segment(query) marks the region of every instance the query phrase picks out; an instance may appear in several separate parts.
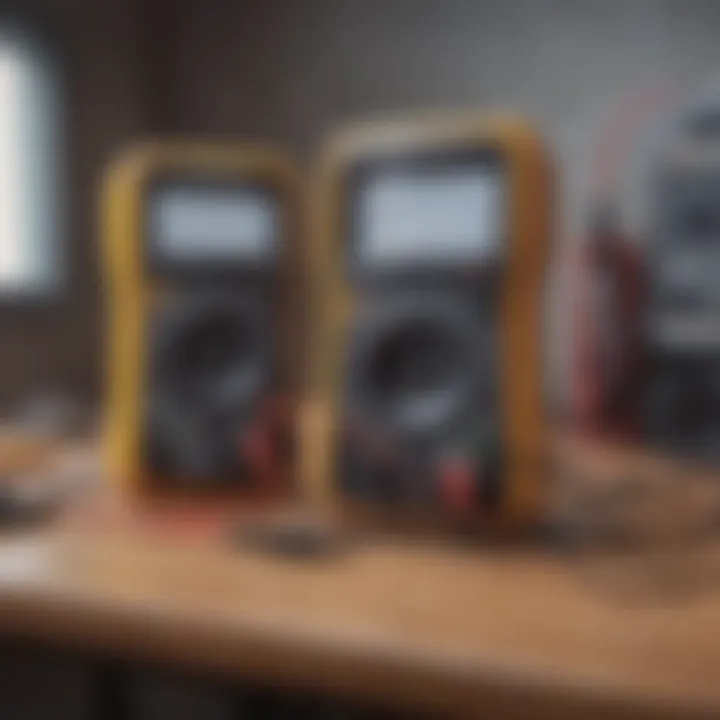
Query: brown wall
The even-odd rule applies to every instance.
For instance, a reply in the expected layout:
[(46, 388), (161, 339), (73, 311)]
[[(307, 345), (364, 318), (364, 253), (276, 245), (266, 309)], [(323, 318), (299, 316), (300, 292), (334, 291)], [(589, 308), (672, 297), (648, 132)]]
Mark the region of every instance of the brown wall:
[(15, 15), (28, 22), (47, 38), (59, 67), (62, 86), (63, 135), (62, 180), (67, 198), (66, 225), (62, 232), (67, 248), (67, 286), (56, 298), (23, 304), (0, 300), (0, 406), (6, 412), (28, 395), (47, 392), (68, 392), (84, 398), (96, 396), (98, 387), (102, 298), (97, 275), (97, 237), (95, 219), (97, 183), (104, 162), (118, 145), (147, 127), (148, 120), (141, 65), (145, 41), (136, 3), (119, 0), (33, 0), (19, 3)]
[[(39, 14), (59, 48), (64, 71), (67, 147), (65, 170), (69, 204), (67, 236), (70, 274), (67, 291), (55, 303), (16, 308), (0, 301), (0, 409), (30, 393), (58, 389), (98, 397), (102, 340), (101, 287), (97, 271), (96, 196), (98, 176), (111, 151), (124, 141), (146, 130), (272, 138), (286, 142), (309, 160), (322, 134), (339, 123), (379, 112), (434, 107), (512, 107), (535, 118), (559, 154), (561, 170), (561, 209), (566, 229), (575, 227), (584, 207), (597, 135), (611, 108), (626, 101), (637, 90), (661, 86), (682, 89), (713, 76), (720, 63), (716, 31), (720, 24), (720, 4), (711, 0), (345, 0), (207, 0), (200, 2), (159, 0), (14, 0), (25, 15)], [(559, 348), (567, 321), (555, 322), (550, 347)], [(555, 282), (555, 304), (562, 307), (567, 288)], [(560, 384), (565, 373), (562, 357), (554, 364)]]

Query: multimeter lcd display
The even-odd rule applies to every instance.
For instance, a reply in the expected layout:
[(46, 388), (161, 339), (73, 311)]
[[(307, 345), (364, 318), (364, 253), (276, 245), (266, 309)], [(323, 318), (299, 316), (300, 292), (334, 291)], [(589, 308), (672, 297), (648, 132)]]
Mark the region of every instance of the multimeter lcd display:
[(497, 167), (467, 164), (462, 166), (380, 172), (366, 178), (359, 188), (356, 200), (356, 254), (361, 263), (370, 266), (393, 266), (407, 263), (425, 265), (433, 264), (452, 265), (470, 261), (483, 261), (499, 254), (503, 229), (503, 205), (504, 193), (503, 178)]
[(217, 187), (173, 184), (155, 188), (148, 200), (148, 215), (150, 239), (153, 255), (163, 262), (183, 264), (208, 264), (241, 263), (264, 264), (276, 258), (279, 230), (279, 208), (276, 200), (271, 194), (255, 188), (241, 187)]

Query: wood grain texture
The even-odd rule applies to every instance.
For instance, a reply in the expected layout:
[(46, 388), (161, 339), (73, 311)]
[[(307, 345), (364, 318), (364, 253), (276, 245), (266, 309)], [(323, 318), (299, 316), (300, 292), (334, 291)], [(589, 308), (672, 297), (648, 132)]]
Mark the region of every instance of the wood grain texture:
[[(444, 717), (584, 717), (683, 718), (720, 716), (720, 572), (720, 541), (710, 536), (691, 544), (662, 546), (662, 551), (559, 553), (541, 544), (474, 548), (362, 537), (348, 553), (297, 562), (228, 547), (210, 535), (153, 534), (132, 521), (133, 510), (118, 511), (115, 522), (89, 523), (79, 517), (38, 534), (7, 538), (0, 545), (0, 631), (7, 636), (31, 638), (142, 660), (169, 662), (242, 680), (340, 695), (393, 707), (433, 711)], [(579, 442), (559, 442), (558, 457), (585, 484), (608, 485), (641, 470), (661, 482), (681, 466), (646, 455)], [(634, 592), (643, 573), (663, 578), (666, 584), (644, 583), (642, 592)], [(674, 582), (684, 586), (677, 592), (666, 592)]]

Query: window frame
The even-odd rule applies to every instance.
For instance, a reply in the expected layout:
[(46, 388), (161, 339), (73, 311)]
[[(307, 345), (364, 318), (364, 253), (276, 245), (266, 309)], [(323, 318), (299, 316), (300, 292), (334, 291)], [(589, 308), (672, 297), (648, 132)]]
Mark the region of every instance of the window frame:
[(68, 219), (68, 199), (66, 191), (68, 172), (67, 153), (66, 90), (65, 65), (57, 40), (56, 23), (50, 23), (48, 18), (3, 11), (0, 15), (0, 43), (6, 38), (22, 43), (40, 72), (45, 96), (42, 102), (47, 105), (45, 125), (39, 131), (42, 135), (49, 161), (46, 202), (50, 217), (47, 222), (53, 229), (39, 230), (47, 235), (42, 241), (42, 248), (53, 254), (49, 261), (54, 267), (44, 273), (42, 269), (32, 272), (15, 288), (0, 280), (0, 313), (10, 310), (54, 307), (66, 294), (69, 268)]

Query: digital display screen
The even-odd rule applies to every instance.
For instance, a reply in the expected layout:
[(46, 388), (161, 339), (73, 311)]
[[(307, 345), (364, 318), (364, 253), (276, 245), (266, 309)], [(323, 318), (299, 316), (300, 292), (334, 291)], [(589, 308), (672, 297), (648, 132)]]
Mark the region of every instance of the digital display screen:
[(153, 253), (164, 261), (183, 263), (206, 263), (247, 262), (260, 264), (273, 260), (277, 253), (279, 229), (279, 210), (277, 200), (272, 194), (250, 187), (212, 186), (168, 184), (154, 189), (149, 201), (149, 229)]
[(359, 187), (356, 206), (357, 240), (356, 251), (361, 262), (377, 266), (384, 266), (410, 262), (418, 264), (455, 264), (470, 261), (480, 261), (497, 256), (500, 250), (504, 213), (504, 191), (502, 174), (497, 167), (484, 165), (379, 172), (370, 177)]

